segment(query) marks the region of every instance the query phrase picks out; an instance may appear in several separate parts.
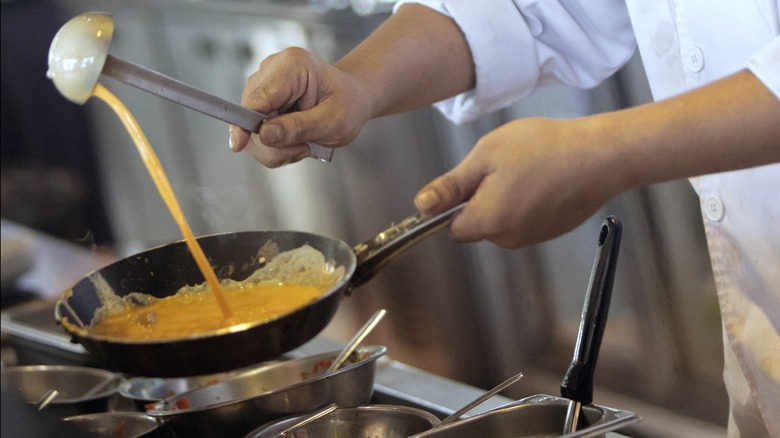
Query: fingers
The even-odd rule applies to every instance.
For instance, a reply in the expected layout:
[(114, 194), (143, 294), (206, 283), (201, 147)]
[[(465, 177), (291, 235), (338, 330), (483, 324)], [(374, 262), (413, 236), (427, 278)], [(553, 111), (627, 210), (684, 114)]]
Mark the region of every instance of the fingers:
[(310, 155), (310, 150), (308, 145), (304, 143), (281, 148), (268, 147), (261, 142), (257, 134), (253, 134), (246, 146), (247, 153), (262, 164), (270, 168), (276, 168), (302, 160)]
[(467, 158), (452, 170), (433, 180), (419, 191), (414, 200), (416, 208), (422, 213), (432, 215), (441, 213), (465, 201), (474, 193), (485, 175), (481, 168), (471, 165)]
[(250, 133), (247, 131), (235, 126), (231, 125), (229, 128), (229, 145), (230, 149), (234, 152), (239, 152), (243, 150), (246, 146), (250, 140)]

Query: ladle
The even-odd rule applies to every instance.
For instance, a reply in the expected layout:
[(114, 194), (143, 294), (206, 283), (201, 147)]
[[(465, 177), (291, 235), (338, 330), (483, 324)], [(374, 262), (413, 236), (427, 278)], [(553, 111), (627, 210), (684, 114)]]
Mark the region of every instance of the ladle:
[(519, 373), (499, 384), (487, 392), (481, 395), (474, 400), (447, 417), (443, 419), (440, 423), (431, 429), (435, 429), (455, 421), (467, 412), (489, 399), (504, 389), (518, 381), (523, 377), (523, 373)]
[[(84, 104), (90, 97), (102, 74), (217, 119), (236, 125), (250, 132), (256, 133), (268, 116), (220, 98), (158, 72), (108, 54), (113, 34), (114, 24), (113, 15), (102, 12), (89, 12), (73, 18), (64, 24), (54, 37), (49, 52), (47, 77), (52, 80), (61, 94), (75, 103)], [(332, 159), (333, 149), (309, 143), (311, 157), (328, 162)]]
[(386, 309), (380, 309), (371, 317), (348, 343), (336, 358), (326, 372), (329, 373), (336, 371), (341, 366), (360, 343), (376, 326), (386, 313)]
[(561, 384), (561, 395), (569, 401), (563, 434), (571, 434), (577, 430), (581, 406), (593, 402), (593, 380), (597, 359), (606, 325), (611, 298), (622, 233), (622, 223), (615, 216), (610, 216), (605, 219), (599, 235), (597, 251), (592, 269), (581, 317), (573, 358), (569, 368)]

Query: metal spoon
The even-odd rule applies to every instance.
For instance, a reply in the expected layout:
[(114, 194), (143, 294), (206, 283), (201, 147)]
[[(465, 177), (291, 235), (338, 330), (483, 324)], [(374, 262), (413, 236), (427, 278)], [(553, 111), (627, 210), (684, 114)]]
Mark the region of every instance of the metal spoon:
[(79, 399), (84, 399), (93, 395), (104, 389), (109, 385), (114, 382), (122, 376), (119, 374), (115, 374), (106, 378), (79, 397)]
[(59, 391), (54, 389), (50, 389), (42, 395), (34, 405), (34, 407), (37, 411), (41, 411), (49, 405), (56, 398), (60, 395)]
[[(163, 74), (113, 56), (108, 53), (113, 34), (114, 24), (113, 15), (102, 12), (90, 12), (78, 16), (66, 22), (54, 37), (49, 52), (47, 77), (53, 80), (56, 88), (67, 98), (77, 104), (84, 104), (91, 96), (101, 74), (105, 75), (178, 104), (195, 110), (209, 116), (238, 126), (250, 132), (258, 132), (262, 124), (268, 116), (210, 94)], [(334, 149), (310, 143), (310, 156), (326, 162), (331, 161)]]
[(338, 404), (333, 403), (309, 415), (277, 434), (275, 438), (283, 437), (289, 435), (299, 429), (323, 417), (337, 409), (338, 409)]
[[(78, 398), (77, 400), (85, 399), (95, 394), (104, 389), (109, 385), (121, 377), (119, 373), (109, 376), (91, 388)], [(39, 411), (43, 410), (59, 396), (62, 394), (56, 389), (48, 389), (34, 404), (34, 408)]]
[(467, 412), (490, 398), (504, 389), (518, 381), (523, 377), (523, 373), (519, 373), (514, 376), (501, 383), (458, 410), (444, 419), (437, 425), (430, 429), (435, 429), (455, 421)]
[(380, 309), (370, 318), (349, 342), (336, 358), (326, 372), (329, 373), (336, 371), (341, 366), (360, 343), (374, 328), (384, 316), (386, 313), (386, 309)]

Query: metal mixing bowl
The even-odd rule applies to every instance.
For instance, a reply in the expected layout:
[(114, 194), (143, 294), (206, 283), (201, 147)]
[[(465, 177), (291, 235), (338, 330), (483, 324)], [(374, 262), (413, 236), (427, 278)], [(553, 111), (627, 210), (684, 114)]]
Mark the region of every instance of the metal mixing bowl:
[(145, 414), (138, 412), (110, 412), (87, 414), (63, 418), (65, 421), (73, 425), (78, 429), (84, 431), (97, 438), (160, 438), (169, 437), (173, 438), (173, 435), (161, 429), (155, 419), (152, 418)]
[[(14, 392), (29, 404), (34, 404), (50, 389), (58, 390), (59, 394), (45, 409), (55, 415), (63, 417), (89, 413), (102, 412), (108, 410), (111, 403), (123, 378), (115, 373), (105, 370), (95, 368), (75, 366), (43, 365), (5, 367), (2, 371), (2, 385), (7, 389)], [(86, 393), (110, 379), (114, 379), (95, 393), (85, 397)]]
[[(300, 436), (317, 437), (360, 437), (383, 438), (404, 438), (428, 430), (440, 422), (436, 416), (426, 411), (411, 407), (391, 405), (369, 405), (351, 408), (340, 408), (315, 421), (296, 430)], [(249, 433), (245, 438), (274, 438), (287, 429), (307, 417), (307, 415), (300, 415), (281, 419), (260, 427)]]
[(369, 346), (356, 349), (356, 362), (349, 361), (337, 371), (324, 374), (339, 352), (332, 352), (261, 366), (222, 380), (216, 384), (200, 388), (169, 398), (152, 406), (146, 413), (161, 421), (179, 436), (243, 436), (264, 423), (289, 415), (305, 412), (334, 403), (346, 407), (369, 404), (372, 395), (377, 360), (387, 352), (385, 346)]

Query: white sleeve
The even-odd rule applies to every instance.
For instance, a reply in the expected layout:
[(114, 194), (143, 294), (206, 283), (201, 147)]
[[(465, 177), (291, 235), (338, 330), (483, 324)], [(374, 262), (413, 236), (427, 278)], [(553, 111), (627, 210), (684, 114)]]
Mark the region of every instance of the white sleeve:
[(561, 0), (549, 1), (527, 0), (400, 0), (395, 7), (411, 2), (423, 4), (452, 18), (465, 34), (475, 63), (477, 82), (474, 89), (436, 104), (437, 108), (455, 123), (469, 122), (483, 115), (507, 106), (531, 94), (537, 86), (552, 83), (564, 83), (583, 88), (592, 88), (611, 75), (629, 60), (635, 49), (635, 39), (624, 0)]
[(747, 63), (747, 68), (780, 100), (780, 36), (776, 36), (773, 40), (750, 58)]

